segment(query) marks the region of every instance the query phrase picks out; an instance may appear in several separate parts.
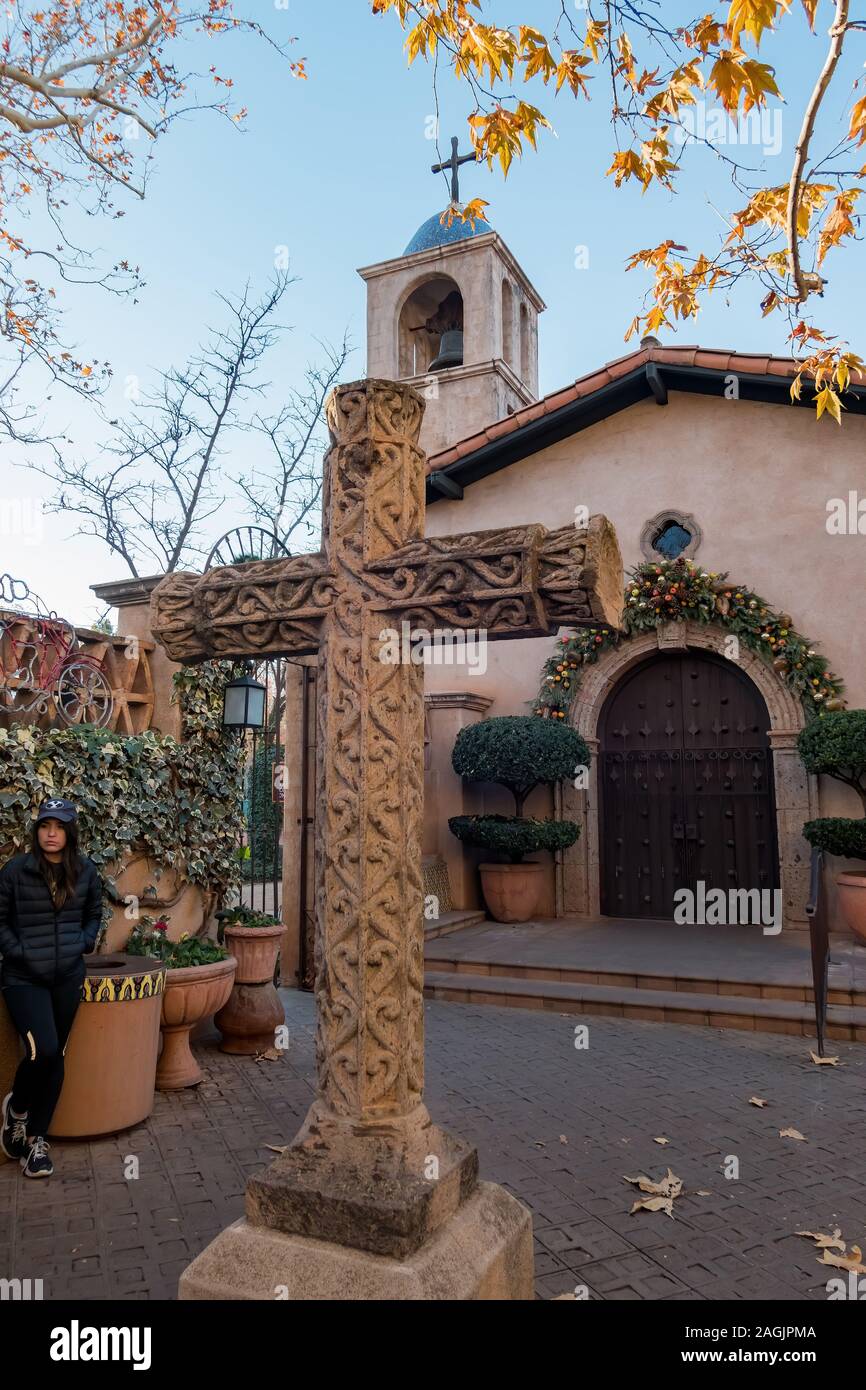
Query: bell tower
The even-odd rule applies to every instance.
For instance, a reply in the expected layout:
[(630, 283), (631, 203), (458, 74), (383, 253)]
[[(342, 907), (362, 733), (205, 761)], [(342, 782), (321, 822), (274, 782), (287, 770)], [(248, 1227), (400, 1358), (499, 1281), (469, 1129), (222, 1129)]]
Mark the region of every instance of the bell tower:
[(401, 256), (358, 269), (367, 286), (367, 375), (410, 381), (427, 398), (420, 444), (430, 455), (532, 403), (538, 398), (538, 359), (537, 320), (545, 304), (500, 236), (486, 221), (465, 222), (454, 213), (460, 209), (457, 167), (475, 156), (458, 156), (455, 138), (450, 162), (433, 166), (434, 172), (450, 168), (452, 200), (445, 212), (435, 214), (420, 226)]

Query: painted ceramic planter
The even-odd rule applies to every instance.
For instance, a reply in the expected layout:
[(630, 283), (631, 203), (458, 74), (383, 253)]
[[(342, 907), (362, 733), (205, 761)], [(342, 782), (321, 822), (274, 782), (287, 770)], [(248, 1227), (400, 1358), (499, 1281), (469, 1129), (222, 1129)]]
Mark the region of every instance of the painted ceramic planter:
[(233, 1054), (252, 1055), (274, 1045), (276, 1028), (285, 1021), (285, 1012), (273, 982), (277, 956), (284, 929), (279, 923), (272, 927), (245, 927), (241, 925), (227, 925), (225, 929), (226, 944), (238, 961), (234, 985), (230, 996), (213, 1021), (224, 1037), (220, 1045), (222, 1051)]
[(866, 942), (866, 871), (850, 871), (841, 873), (836, 877), (840, 911), (847, 925), (862, 941)]
[(163, 1046), (156, 1072), (156, 1088), (163, 1090), (179, 1089), (197, 1084), (202, 1080), (202, 1073), (189, 1047), (190, 1030), (198, 1023), (221, 1008), (231, 993), (237, 962), (232, 955), (226, 959), (206, 964), (167, 970), (162, 1009)]
[(545, 865), (537, 862), (525, 862), (518, 864), (480, 864), (479, 868), (484, 896), (489, 911), (494, 920), (505, 923), (516, 923), (528, 921), (535, 913), (543, 887)]
[(81, 990), (81, 1000), (66, 1047), (64, 1083), (49, 1128), (49, 1135), (60, 1138), (90, 1138), (122, 1131), (145, 1120), (152, 1111), (159, 1038), (160, 1014), (166, 969), (162, 963), (151, 958), (118, 952), (85, 956), (86, 974)]

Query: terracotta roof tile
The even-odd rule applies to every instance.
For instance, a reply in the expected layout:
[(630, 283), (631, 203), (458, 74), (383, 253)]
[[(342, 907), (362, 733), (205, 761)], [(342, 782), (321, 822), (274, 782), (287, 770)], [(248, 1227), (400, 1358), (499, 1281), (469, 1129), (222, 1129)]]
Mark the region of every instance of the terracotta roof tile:
[[(611, 372), (621, 364), (625, 362), (631, 364), (638, 358), (646, 354), (650, 350), (641, 348), (629, 352), (609, 361), (604, 364), (604, 369)], [(618, 375), (618, 373), (613, 374)]]
[(511, 432), (513, 428), (513, 415), (510, 415), (488, 427), (485, 432), (488, 438), (494, 439)]
[(576, 400), (590, 395), (594, 392), (610, 384), (618, 375), (607, 369), (602, 369), (577, 380), (572, 388), (572, 398)]
[(767, 367), (768, 374), (779, 376), (792, 377), (796, 374), (794, 365), (790, 359), (773, 357), (768, 360)]
[(698, 351), (693, 354), (692, 365), (697, 367), (717, 370), (721, 372), (728, 372), (733, 354), (713, 351)]
[(670, 348), (661, 347), (649, 349), (648, 359), (661, 364), (665, 363), (687, 365), (694, 365), (695, 359), (699, 352), (698, 348)]
[(761, 356), (761, 357), (737, 354), (735, 360), (736, 365), (734, 369), (744, 374), (766, 375), (768, 364), (771, 359), (767, 356)]
[(582, 392), (579, 393), (577, 389), (577, 382), (571, 386), (546, 397), (544, 401), (546, 410), (546, 413), (551, 413), (572, 403)]

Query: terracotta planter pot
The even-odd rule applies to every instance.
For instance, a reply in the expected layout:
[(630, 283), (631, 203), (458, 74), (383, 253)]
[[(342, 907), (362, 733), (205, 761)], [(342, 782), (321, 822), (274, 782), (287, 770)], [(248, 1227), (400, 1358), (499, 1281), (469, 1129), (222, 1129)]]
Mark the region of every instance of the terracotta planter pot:
[(480, 864), (479, 868), (486, 905), (494, 920), (506, 923), (525, 922), (533, 916), (541, 895), (545, 865), (541, 863), (526, 862), (518, 864)]
[(49, 1135), (61, 1138), (81, 1138), (112, 1134), (142, 1122), (150, 1115), (153, 1105), (162, 1001), (166, 969), (160, 961), (119, 952), (85, 957), (87, 972), (82, 989), (82, 997), (66, 1048), (64, 1085), (49, 1128)]
[(841, 872), (836, 879), (841, 913), (848, 927), (862, 940), (866, 943), (866, 871)]
[(231, 1054), (252, 1055), (275, 1045), (275, 1029), (285, 1021), (285, 1012), (273, 982), (277, 955), (284, 927), (279, 923), (273, 927), (227, 926), (225, 931), (226, 943), (238, 962), (234, 986), (227, 1002), (215, 1016), (214, 1023), (223, 1035), (220, 1050)]
[(281, 923), (271, 927), (245, 927), (241, 925), (227, 925), (225, 929), (226, 946), (237, 960), (235, 984), (260, 984), (272, 982), (281, 938), (285, 930)]
[(162, 1009), (162, 1025), (163, 1045), (156, 1072), (156, 1088), (163, 1090), (179, 1089), (197, 1084), (202, 1080), (202, 1073), (190, 1050), (189, 1035), (192, 1027), (221, 1008), (231, 992), (237, 963), (233, 955), (224, 960), (202, 965), (167, 970)]

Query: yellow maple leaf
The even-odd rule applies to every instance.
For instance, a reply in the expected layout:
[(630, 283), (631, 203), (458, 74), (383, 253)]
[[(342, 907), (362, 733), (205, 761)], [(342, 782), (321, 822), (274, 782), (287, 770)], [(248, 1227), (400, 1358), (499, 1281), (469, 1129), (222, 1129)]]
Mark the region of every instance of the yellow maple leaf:
[(586, 54), (581, 54), (570, 50), (563, 53), (562, 57), (556, 69), (557, 78), (556, 87), (557, 93), (566, 82), (575, 96), (581, 93), (588, 99), (587, 80), (580, 69), (590, 66), (591, 60)]
[(866, 144), (866, 95), (855, 104), (852, 110), (848, 134), (851, 139), (858, 137), (858, 145)]
[(838, 194), (821, 230), (818, 241), (818, 265), (822, 264), (829, 250), (840, 243), (844, 237), (854, 235), (856, 229), (851, 216), (855, 203), (863, 191), (859, 189), (849, 189)]
[(646, 187), (650, 179), (638, 153), (632, 149), (616, 152), (612, 165), (607, 171), (607, 175), (614, 174), (615, 187), (620, 187), (627, 179), (636, 178)]
[(837, 393), (829, 386), (825, 386), (817, 393), (816, 402), (817, 417), (819, 420), (826, 411), (841, 425), (841, 410), (844, 408)]
[(727, 27), (734, 43), (745, 28), (759, 44), (764, 31), (773, 27), (780, 12), (788, 8), (790, 0), (732, 0), (728, 14)]

